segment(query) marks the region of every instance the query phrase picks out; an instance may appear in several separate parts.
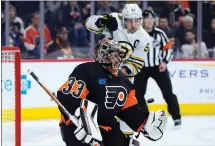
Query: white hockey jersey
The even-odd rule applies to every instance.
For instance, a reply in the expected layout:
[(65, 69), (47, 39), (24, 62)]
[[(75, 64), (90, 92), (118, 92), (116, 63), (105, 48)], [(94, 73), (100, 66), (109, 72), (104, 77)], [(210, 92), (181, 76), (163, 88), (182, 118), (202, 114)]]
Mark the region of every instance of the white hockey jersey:
[(142, 26), (141, 26), (133, 33), (131, 33), (123, 26), (121, 14), (119, 13), (111, 13), (110, 15), (116, 18), (116, 19), (118, 23), (118, 29), (115, 31), (111, 32), (109, 31), (105, 28), (98, 28), (95, 24), (95, 23), (98, 19), (103, 17), (104, 16), (94, 15), (88, 18), (85, 23), (86, 28), (90, 31), (94, 32), (98, 34), (104, 34), (106, 38), (112, 38), (120, 43), (120, 44), (125, 51), (126, 53), (123, 60), (124, 60), (123, 64), (120, 66), (126, 66), (131, 70), (131, 74), (128, 76), (133, 76), (137, 74), (142, 68), (144, 64), (144, 58), (147, 57), (148, 50), (152, 47), (151, 43), (151, 39), (148, 33), (144, 30)]

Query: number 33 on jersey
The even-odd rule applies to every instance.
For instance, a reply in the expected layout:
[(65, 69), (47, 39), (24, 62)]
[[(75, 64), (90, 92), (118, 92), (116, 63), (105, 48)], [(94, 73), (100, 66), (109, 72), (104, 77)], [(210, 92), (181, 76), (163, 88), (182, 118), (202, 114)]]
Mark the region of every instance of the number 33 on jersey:
[(84, 89), (86, 92), (86, 85), (84, 81), (80, 80), (76, 80), (76, 78), (74, 77), (70, 77), (67, 82), (63, 85), (62, 90), (63, 93), (67, 95), (70, 94), (74, 97), (77, 98), (81, 98), (85, 96), (85, 94)]

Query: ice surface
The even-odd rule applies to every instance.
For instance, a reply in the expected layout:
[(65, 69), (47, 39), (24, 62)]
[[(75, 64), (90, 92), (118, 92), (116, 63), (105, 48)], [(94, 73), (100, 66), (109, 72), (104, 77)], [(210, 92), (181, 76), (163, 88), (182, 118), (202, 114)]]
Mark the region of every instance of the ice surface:
[[(150, 146), (154, 145), (159, 146), (166, 146), (164, 145), (173, 146), (187, 145), (204, 146), (215, 146), (215, 116), (203, 116), (199, 117), (195, 116), (188, 116), (190, 117), (185, 116), (187, 117), (182, 117), (182, 127), (179, 129), (174, 129), (173, 126), (173, 122), (171, 118), (168, 119), (168, 123), (167, 128), (162, 139), (156, 142), (154, 142), (150, 141), (143, 137), (140, 138), (142, 142), (142, 146)], [(58, 126), (59, 121), (57, 120), (52, 120), (48, 121), (34, 121), (22, 122), (22, 146), (65, 146), (65, 145), (61, 138), (60, 131), (59, 127)], [(8, 139), (4, 138), (3, 141), (9, 143)]]

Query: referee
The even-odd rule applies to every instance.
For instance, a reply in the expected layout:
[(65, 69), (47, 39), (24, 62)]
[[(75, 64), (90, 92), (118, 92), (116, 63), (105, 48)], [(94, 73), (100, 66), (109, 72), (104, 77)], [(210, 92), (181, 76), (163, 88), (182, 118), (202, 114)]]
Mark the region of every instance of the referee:
[(144, 98), (145, 92), (146, 94), (147, 81), (149, 77), (153, 78), (155, 80), (162, 92), (162, 94), (168, 106), (168, 111), (171, 115), (174, 121), (174, 125), (176, 126), (180, 126), (181, 124), (181, 118), (179, 106), (178, 101), (176, 96), (173, 92), (172, 90), (172, 86), (167, 67), (168, 62), (172, 59), (173, 55), (173, 51), (166, 35), (163, 31), (159, 29), (154, 26), (155, 19), (155, 15), (153, 11), (147, 10), (146, 9), (143, 13), (143, 26), (144, 28), (149, 34), (152, 38), (152, 42), (153, 48), (150, 48), (146, 59), (145, 57), (145, 62), (144, 66), (140, 72), (135, 76), (134, 81), (134, 85), (137, 99), (140, 104), (142, 110), (147, 110), (148, 112), (148, 108), (146, 102)]

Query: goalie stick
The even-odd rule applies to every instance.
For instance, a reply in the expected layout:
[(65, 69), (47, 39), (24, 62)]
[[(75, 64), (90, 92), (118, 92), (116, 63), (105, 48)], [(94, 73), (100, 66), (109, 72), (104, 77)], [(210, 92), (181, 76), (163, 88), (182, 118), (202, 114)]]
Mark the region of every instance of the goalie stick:
[[(61, 109), (74, 124), (77, 128), (78, 124), (78, 119), (74, 116), (69, 113), (63, 105), (62, 105), (54, 94), (41, 82), (34, 72), (29, 69), (28, 72), (33, 78), (44, 90), (51, 98)], [(103, 143), (97, 140), (95, 140), (90, 144), (93, 146), (105, 146), (102, 144)], [(88, 130), (87, 128), (87, 131), (90, 131), (89, 127), (87, 126)], [(88, 134), (90, 134), (89, 132)]]
[(62, 110), (68, 117), (77, 127), (78, 125), (78, 120), (66, 110), (64, 106), (59, 102), (55, 95), (53, 95), (51, 91), (41, 82), (40, 81), (38, 77), (36, 76), (34, 72), (29, 69), (28, 72), (34, 79), (44, 90), (51, 98), (51, 99), (55, 101), (55, 102)]

